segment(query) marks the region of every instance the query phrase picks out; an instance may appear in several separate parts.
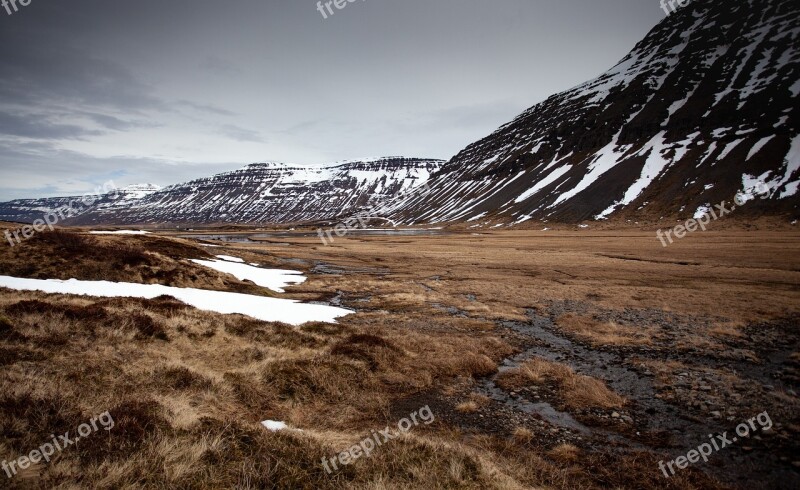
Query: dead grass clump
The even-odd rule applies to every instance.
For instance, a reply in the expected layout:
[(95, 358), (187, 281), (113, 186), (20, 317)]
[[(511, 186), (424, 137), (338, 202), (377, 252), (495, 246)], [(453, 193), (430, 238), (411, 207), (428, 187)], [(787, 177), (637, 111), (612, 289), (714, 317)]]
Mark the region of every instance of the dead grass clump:
[(321, 348), (326, 343), (314, 336), (299, 331), (295, 328), (289, 325), (281, 324), (272, 324), (265, 337), (261, 338), (256, 337), (252, 340), (263, 340), (273, 346), (278, 346), (290, 349), (296, 349), (301, 347), (313, 349)]
[(471, 401), (466, 401), (458, 404), (455, 408), (457, 412), (464, 413), (474, 413), (478, 411), (480, 407), (476, 402), (469, 400)]
[(320, 348), (327, 343), (313, 335), (303, 332), (292, 326), (284, 324), (266, 322), (243, 316), (238, 316), (225, 324), (225, 330), (229, 333), (255, 342), (268, 344), (272, 346), (293, 349), (303, 348), (316, 349)]
[(581, 453), (579, 448), (571, 444), (566, 443), (562, 443), (548, 451), (548, 456), (559, 463), (574, 463), (578, 461)]
[(475, 377), (489, 376), (497, 372), (498, 364), (486, 355), (482, 354), (467, 353), (456, 358), (456, 372), (459, 374), (466, 374)]
[(311, 439), (290, 431), (272, 433), (259, 426), (244, 425), (237, 421), (204, 419), (195, 433), (212, 442), (206, 445), (199, 461), (202, 472), (198, 472), (193, 483), (199, 487), (208, 488), (275, 488), (324, 489), (341, 488), (342, 483), (355, 479), (356, 471), (353, 465), (342, 467), (335, 478), (327, 474), (321, 463), (323, 457), (330, 457), (331, 453)]
[(343, 343), (351, 344), (355, 344), (372, 347), (386, 348), (392, 350), (398, 350), (395, 346), (384, 338), (375, 335), (365, 334), (355, 334), (348, 337)]
[(3, 434), (4, 444), (9, 444), (18, 454), (27, 453), (31, 450), (52, 439), (51, 434), (63, 434), (68, 431), (73, 432), (81, 423), (85, 422), (84, 418), (78, 409), (60, 395), (56, 394), (46, 397), (27, 394), (17, 394), (5, 393), (0, 400), (0, 411), (3, 415), (0, 419), (0, 434)]
[(552, 362), (539, 358), (535, 358), (526, 362), (519, 367), (501, 374), (498, 379), (498, 384), (505, 389), (518, 390), (530, 384), (551, 384), (555, 387), (564, 406), (574, 409), (597, 408), (618, 408), (625, 405), (625, 399), (613, 392), (600, 380), (587, 376), (575, 373), (569, 366), (559, 363)]
[(56, 230), (37, 234), (31, 241), (43, 243), (47, 244), (70, 256), (79, 255), (83, 254), (89, 249), (93, 249), (98, 245), (98, 241), (93, 237), (78, 233), (63, 231), (65, 230)]
[(395, 361), (400, 350), (385, 339), (374, 335), (364, 334), (355, 334), (337, 343), (331, 350), (331, 355), (336, 356), (341, 356), (358, 361), (365, 362), (371, 371), (375, 371), (383, 363), (387, 363)]
[(60, 254), (72, 257), (90, 257), (101, 262), (133, 266), (150, 263), (150, 259), (141, 244), (130, 238), (122, 240), (108, 240), (101, 242), (95, 237), (79, 233), (60, 230), (50, 232), (40, 233), (33, 240), (39, 243), (48, 245)]
[(516, 488), (512, 486), (504, 487), (497, 485), (497, 478), (501, 476), (494, 473), (485, 466), (485, 462), (472, 452), (449, 444), (412, 437), (393, 441), (390, 446), (384, 446), (373, 452), (370, 458), (363, 458), (357, 462), (360, 475), (359, 481), (371, 482), (363, 488), (423, 488), (427, 489), (464, 488), (476, 489), (493, 488)]
[(187, 259), (210, 259), (214, 257), (201, 247), (178, 240), (165, 237), (143, 236), (128, 237), (134, 238), (139, 246), (144, 248), (148, 251), (154, 253), (176, 260)]
[(328, 323), (315, 322), (305, 324), (299, 327), (300, 331), (325, 336), (340, 336), (352, 330), (352, 328), (347, 326), (342, 323), (338, 323), (334, 324)]
[(0, 366), (12, 365), (21, 362), (33, 362), (45, 360), (47, 357), (43, 353), (22, 346), (14, 347), (6, 347), (0, 346)]
[(125, 243), (107, 247), (101, 247), (99, 250), (108, 254), (111, 261), (127, 266), (131, 266), (146, 265), (152, 262), (150, 257), (139, 244), (131, 243)]
[(23, 334), (17, 331), (15, 327), (11, 321), (4, 316), (0, 315), (0, 339), (9, 342), (19, 342), (27, 340), (27, 337)]
[(714, 336), (738, 339), (746, 338), (743, 330), (745, 326), (744, 322), (726, 321), (716, 321), (708, 332)]
[(328, 400), (339, 403), (344, 399), (363, 391), (369, 382), (370, 376), (364, 368), (353, 364), (334, 360), (316, 358), (300, 360), (284, 360), (268, 364), (261, 375), (261, 383), (281, 401), (291, 400), (295, 402)]
[(113, 421), (113, 427), (109, 430), (99, 430), (90, 436), (90, 443), (78, 447), (81, 460), (86, 463), (96, 464), (105, 460), (126, 460), (144, 449), (150, 442), (158, 439), (169, 433), (171, 429), (167, 420), (162, 414), (162, 407), (155, 401), (146, 399), (142, 400), (126, 400), (108, 411)]
[(196, 373), (185, 367), (181, 366), (162, 368), (156, 370), (153, 374), (153, 378), (156, 384), (170, 390), (205, 390), (209, 389), (213, 386), (213, 382), (203, 375)]
[[(107, 321), (115, 317), (102, 307), (93, 304), (87, 306), (65, 305), (60, 308), (60, 312), (66, 318), (77, 321), (82, 321), (94, 323)], [(53, 311), (59, 311), (59, 308), (53, 308)]]
[(166, 341), (170, 340), (164, 327), (148, 315), (140, 313), (133, 313), (128, 317), (128, 321), (133, 328), (138, 331), (137, 338), (142, 339), (156, 339)]
[(531, 443), (534, 439), (534, 435), (532, 431), (524, 427), (516, 427), (512, 435), (512, 438), (515, 443), (522, 445), (526, 445)]
[(178, 313), (194, 308), (173, 297), (168, 295), (162, 295), (152, 299), (141, 299), (141, 300), (149, 310), (153, 311), (168, 317), (177, 315)]
[(273, 410), (275, 406), (275, 394), (267, 386), (239, 373), (224, 373), (223, 380), (225, 384), (230, 390), (237, 401), (249, 411), (250, 418), (254, 419), (263, 418), (263, 415)]
[(24, 300), (6, 307), (6, 312), (16, 316), (32, 315), (36, 314), (41, 315), (58, 315), (62, 316), (66, 319), (79, 322), (87, 322), (85, 326), (92, 330), (97, 323), (104, 322), (108, 323), (114, 321), (115, 317), (102, 307), (95, 304), (83, 306), (73, 304), (55, 303), (51, 303), (38, 300)]
[(46, 313), (51, 311), (52, 307), (50, 303), (45, 302), (38, 300), (23, 300), (5, 307), (5, 311), (9, 314), (17, 316), (32, 314)]
[(627, 326), (612, 322), (602, 322), (590, 317), (569, 313), (559, 317), (556, 322), (560, 328), (582, 340), (597, 345), (652, 345), (653, 328)]
[(235, 317), (231, 317), (231, 321), (225, 323), (225, 330), (229, 333), (237, 336), (250, 338), (254, 335), (258, 335), (258, 332), (263, 332), (270, 324), (266, 322), (249, 317), (239, 315)]
[(593, 483), (601, 488), (672, 489), (710, 489), (721, 490), (728, 487), (721, 484), (698, 469), (690, 467), (686, 470), (677, 472), (667, 480), (661, 471), (653, 471), (653, 467), (658, 469), (658, 461), (662, 458), (652, 453), (637, 452), (624, 456), (611, 452), (588, 452), (580, 456), (580, 465), (585, 468), (591, 468), (591, 479)]
[(456, 406), (456, 410), (462, 413), (473, 413), (489, 405), (491, 401), (490, 397), (477, 393), (472, 393), (469, 395), (469, 399), (461, 403)]

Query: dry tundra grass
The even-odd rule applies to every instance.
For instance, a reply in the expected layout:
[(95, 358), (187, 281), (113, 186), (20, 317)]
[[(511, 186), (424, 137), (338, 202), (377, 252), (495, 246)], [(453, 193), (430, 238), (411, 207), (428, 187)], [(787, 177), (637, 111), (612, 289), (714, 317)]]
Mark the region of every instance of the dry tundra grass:
[(523, 388), (529, 385), (538, 385), (551, 384), (555, 386), (560, 400), (564, 406), (573, 409), (596, 408), (618, 408), (625, 405), (625, 399), (612, 391), (601, 381), (591, 377), (575, 373), (570, 367), (563, 364), (552, 362), (539, 358), (534, 358), (524, 363), (520, 366), (502, 373), (499, 378), (499, 384), (504, 388), (514, 390)]
[(556, 322), (560, 328), (581, 340), (597, 345), (652, 345), (652, 337), (656, 329), (641, 325), (635, 327), (622, 325), (612, 321), (601, 322), (589, 317), (569, 313), (559, 317)]
[[(719, 488), (718, 483), (692, 470), (667, 481), (655, 472), (657, 456), (650, 453), (615, 453), (563, 444), (546, 447), (535, 444), (540, 435), (529, 429), (467, 433), (458, 428), (457, 419), (491, 407), (487, 399), (474, 394), (454, 401), (449, 412), (446, 394), (474, 379), (495, 374), (501, 360), (515, 353), (514, 347), (496, 331), (496, 320), (524, 318), (524, 310), (536, 301), (522, 286), (536, 274), (519, 264), (498, 265), (489, 261), (485, 270), (474, 269), (481, 258), (462, 254), (459, 243), (447, 257), (457, 262), (450, 272), (440, 269), (442, 245), (435, 243), (414, 259), (407, 245), (343, 240), (346, 249), (315, 251), (316, 244), (288, 250), (249, 245), (225, 252), (274, 265), (281, 254), (322, 258), (347, 266), (389, 268), (392, 275), (311, 276), (307, 283), (290, 289), (287, 298), (324, 301), (339, 290), (358, 297), (364, 309), (333, 324), (309, 324), (297, 327), (199, 311), (166, 296), (153, 300), (105, 299), (0, 290), (0, 457), (10, 461), (47, 441), (50, 434), (74, 430), (93, 415), (109, 410), (117, 424), (112, 431), (98, 433), (63, 452), (52, 464), (40, 464), (2, 484), (9, 488), (353, 488), (357, 489), (522, 488)], [(0, 274), (23, 276), (121, 280), (269, 294), (251, 284), (192, 265), (185, 259), (207, 257), (207, 252), (185, 241), (155, 237), (93, 238), (43, 234), (20, 247), (0, 250)], [(566, 365), (535, 360), (499, 378), (512, 387), (546, 382), (556, 388), (566, 408), (621, 407), (626, 401), (598, 380), (577, 374)], [(332, 475), (326, 474), (320, 462), (368, 436), (370, 430), (393, 424), (417, 395), (429, 392), (438, 421), (418, 428)], [(294, 429), (271, 434), (258, 423), (266, 419), (285, 421)], [(491, 278), (514, 268), (531, 274), (502, 283)], [(609, 302), (631, 297), (616, 288)], [(459, 309), (464, 315), (455, 315), (433, 304)], [(584, 286), (574, 286), (568, 294), (582, 295)]]

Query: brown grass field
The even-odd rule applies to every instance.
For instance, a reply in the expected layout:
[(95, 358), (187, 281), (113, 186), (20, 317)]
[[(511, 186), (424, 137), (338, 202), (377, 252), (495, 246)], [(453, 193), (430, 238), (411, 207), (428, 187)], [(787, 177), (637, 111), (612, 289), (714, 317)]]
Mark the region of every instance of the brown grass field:
[[(800, 405), (796, 394), (800, 383), (800, 233), (793, 231), (728, 230), (694, 234), (664, 249), (651, 231), (536, 231), (460, 232), (431, 236), (350, 236), (324, 246), (319, 239), (298, 232), (210, 249), (178, 236), (86, 236), (77, 231), (41, 234), (15, 247), (0, 246), (0, 276), (123, 281), (220, 290), (330, 303), (355, 310), (336, 324), (311, 323), (298, 327), (197, 310), (167, 296), (153, 300), (96, 298), (0, 290), (0, 459), (11, 462), (107, 410), (116, 422), (110, 431), (101, 430), (8, 478), (0, 472), (1, 488), (218, 488), (489, 489), (798, 488), (800, 484)], [(308, 281), (279, 294), (187, 262), (210, 254), (231, 254), (264, 266), (305, 271)], [(422, 424), (329, 474), (322, 463), (427, 405), (436, 418), (432, 424)], [(735, 433), (736, 426), (766, 411), (772, 423), (667, 478), (659, 467), (708, 441), (710, 434)], [(259, 424), (264, 419), (285, 421), (291, 429), (271, 433)]]

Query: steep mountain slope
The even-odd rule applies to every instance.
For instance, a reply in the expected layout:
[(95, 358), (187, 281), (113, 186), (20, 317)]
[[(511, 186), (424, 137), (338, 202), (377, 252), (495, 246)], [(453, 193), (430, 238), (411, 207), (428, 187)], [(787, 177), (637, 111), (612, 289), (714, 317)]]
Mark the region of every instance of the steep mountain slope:
[(769, 199), (750, 200), (741, 214), (795, 213), (798, 205), (800, 146), (797, 96), (800, 91), (800, 4), (795, 0), (754, 0), (735, 2), (695, 0), (661, 22), (618, 65), (596, 79), (552, 97), (524, 112), (510, 123), (458, 153), (429, 184), (432, 192), (423, 197), (403, 198), (382, 210), (395, 220), (407, 223), (472, 221), (492, 227), (494, 223), (515, 224), (537, 219), (572, 222), (593, 218), (657, 220), (663, 217), (690, 217), (700, 208), (726, 200), (730, 203), (738, 190), (750, 193), (759, 180), (769, 187)]
[[(102, 202), (76, 217), (65, 222), (71, 225), (116, 224), (162, 224), (244, 223), (251, 224), (284, 223), (330, 219), (353, 212), (358, 208), (384, 201), (425, 182), (444, 162), (437, 160), (394, 157), (346, 162), (317, 167), (288, 165), (279, 163), (263, 163), (253, 164), (238, 170), (167, 187), (156, 192), (148, 193), (137, 200), (111, 199)], [(1, 220), (7, 206), (0, 205)]]

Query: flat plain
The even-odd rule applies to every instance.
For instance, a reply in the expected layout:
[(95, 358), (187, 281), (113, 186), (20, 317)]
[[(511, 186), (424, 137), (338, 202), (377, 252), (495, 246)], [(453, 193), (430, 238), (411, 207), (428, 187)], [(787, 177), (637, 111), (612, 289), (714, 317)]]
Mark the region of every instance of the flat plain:
[[(51, 433), (77, 426), (91, 415), (108, 410), (116, 419), (116, 428), (81, 446), (63, 451), (58, 462), (36, 465), (8, 482), (14, 487), (49, 487), (52, 483), (106, 487), (373, 488), (712, 488), (740, 487), (793, 488), (798, 487), (799, 377), (800, 234), (792, 230), (698, 232), (664, 249), (653, 232), (608, 230), (460, 232), (417, 236), (351, 235), (323, 245), (313, 233), (271, 233), (217, 229), (197, 233), (91, 237), (74, 233), (46, 234), (0, 253), (0, 272), (4, 275), (146, 282), (263, 294), (256, 286), (193, 264), (187, 260), (225, 253), (265, 267), (302, 270), (309, 279), (279, 297), (332, 304), (354, 310), (335, 324), (312, 323), (297, 327), (196, 310), (171, 299), (102, 299), (0, 290), (3, 326), (0, 344), (3, 422), (0, 428), (0, 454), (8, 460), (39, 446)], [(435, 418), (329, 474), (321, 463), (427, 405)], [(709, 434), (733, 433), (738, 425), (766, 412), (771, 424), (668, 477), (659, 466), (709, 441)], [(258, 423), (267, 419), (287, 422), (290, 429), (272, 433)]]

